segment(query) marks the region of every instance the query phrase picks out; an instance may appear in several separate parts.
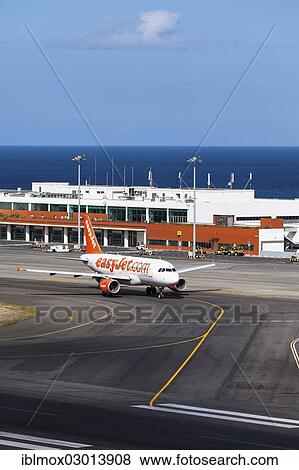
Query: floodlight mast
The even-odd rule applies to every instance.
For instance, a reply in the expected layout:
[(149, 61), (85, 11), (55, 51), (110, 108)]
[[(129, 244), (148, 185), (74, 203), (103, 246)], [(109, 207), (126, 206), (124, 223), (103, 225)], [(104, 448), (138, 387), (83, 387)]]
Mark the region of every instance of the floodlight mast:
[(193, 244), (192, 249), (193, 247), (192, 254), (193, 258), (195, 259), (196, 253), (196, 166), (197, 164), (202, 162), (202, 161), (199, 156), (194, 155), (194, 156), (188, 159), (187, 162), (188, 163), (193, 165)]
[(78, 166), (78, 216), (78, 245), (80, 251), (81, 249), (81, 162), (85, 161), (86, 160), (85, 155), (79, 155), (71, 159), (76, 162), (77, 162)]

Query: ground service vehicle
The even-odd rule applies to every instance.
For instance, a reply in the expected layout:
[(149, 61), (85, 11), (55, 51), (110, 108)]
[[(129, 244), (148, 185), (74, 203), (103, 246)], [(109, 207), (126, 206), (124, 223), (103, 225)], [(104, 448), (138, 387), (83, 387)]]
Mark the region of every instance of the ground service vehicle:
[(222, 246), (217, 250), (217, 255), (221, 255), (236, 256), (244, 256), (245, 253), (243, 248), (241, 246), (235, 245), (231, 248), (227, 248)]
[(51, 252), (64, 253), (70, 252), (68, 245), (60, 244), (58, 245), (51, 245), (47, 250), (47, 252)]
[[(196, 259), (203, 258), (205, 257), (206, 253), (207, 252), (202, 249), (196, 249), (195, 253), (195, 257)], [(187, 258), (193, 259), (193, 251), (188, 251), (187, 256)]]

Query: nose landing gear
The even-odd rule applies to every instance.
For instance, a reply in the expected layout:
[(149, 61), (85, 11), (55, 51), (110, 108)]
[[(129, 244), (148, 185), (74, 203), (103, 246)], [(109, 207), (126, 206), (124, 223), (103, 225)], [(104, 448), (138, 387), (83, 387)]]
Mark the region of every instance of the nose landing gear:
[(158, 288), (159, 290), (158, 298), (160, 299), (163, 299), (164, 297), (164, 292), (163, 294), (164, 287), (160, 287)]

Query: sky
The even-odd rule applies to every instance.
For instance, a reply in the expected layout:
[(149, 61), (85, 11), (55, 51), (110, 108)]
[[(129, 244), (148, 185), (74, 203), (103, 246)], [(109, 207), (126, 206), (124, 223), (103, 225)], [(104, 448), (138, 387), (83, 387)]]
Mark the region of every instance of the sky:
[[(296, 0), (190, 0), (186, 1), (104, 0), (1, 0), (0, 56), (1, 60), (0, 97), (0, 145), (96, 145), (97, 141), (107, 145), (199, 145), (226, 102), (224, 109), (203, 143), (212, 146), (279, 146), (299, 146), (299, 32), (298, 28), (299, 4)], [(273, 26), (273, 31), (232, 98), (228, 99)], [(59, 76), (73, 100), (60, 83)]]

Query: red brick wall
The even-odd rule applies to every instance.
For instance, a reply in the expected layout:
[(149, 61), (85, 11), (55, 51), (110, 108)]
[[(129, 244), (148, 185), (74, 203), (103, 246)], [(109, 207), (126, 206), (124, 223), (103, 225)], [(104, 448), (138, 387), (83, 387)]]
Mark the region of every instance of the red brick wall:
[[(28, 222), (28, 220), (39, 221), (39, 223), (51, 222), (64, 220), (69, 221), (67, 212), (40, 211), (18, 210), (10, 210), (0, 209), (0, 213), (8, 215), (7, 221), (11, 221)], [(105, 214), (97, 214), (89, 213), (90, 217), (98, 220), (96, 221), (107, 221), (109, 215)], [(77, 220), (77, 213), (73, 212), (73, 220)], [(3, 217), (1, 220), (5, 220)]]
[(273, 218), (275, 219), (269, 218), (262, 218), (261, 221), (261, 228), (282, 228), (283, 226), (283, 219), (279, 219)]
[[(258, 227), (231, 227), (207, 226), (209, 225), (202, 226), (198, 225), (196, 229), (196, 236), (197, 242), (206, 242), (211, 243), (214, 238), (215, 249), (222, 244), (238, 244), (247, 245), (249, 240), (254, 247), (254, 250), (250, 252), (257, 255), (259, 242), (258, 237), (259, 231)], [(164, 240), (169, 240), (192, 241), (192, 225), (182, 224), (147, 224), (147, 239)], [(182, 235), (178, 237), (177, 232), (181, 231)]]
[[(192, 224), (163, 224), (119, 222), (112, 222), (106, 221), (107, 217), (105, 214), (90, 214), (92, 219), (98, 219), (91, 221), (95, 227), (103, 227), (112, 229), (125, 228), (130, 230), (130, 228), (139, 229), (146, 229), (148, 239), (160, 240), (192, 241)], [(259, 242), (258, 237), (259, 231), (259, 227), (224, 227), (212, 225), (198, 225), (196, 231), (196, 238), (198, 242), (214, 243), (215, 250), (222, 244), (238, 244), (247, 245), (249, 239), (254, 248), (251, 254), (258, 254), (258, 246)], [(33, 224), (40, 225), (44, 224), (74, 226), (76, 223), (76, 212), (73, 220), (67, 220), (67, 213), (59, 212), (33, 211), (15, 210), (0, 210), (0, 212), (9, 215), (8, 219), (0, 218), (0, 222)], [(281, 219), (265, 219), (265, 225), (270, 227), (270, 223), (282, 223)], [(152, 245), (153, 248), (165, 248), (165, 246)], [(177, 247), (168, 246), (167, 249), (177, 249)], [(17, 212), (20, 217), (13, 217)], [(181, 231), (181, 236), (176, 233)], [(188, 250), (187, 246), (182, 249)]]

